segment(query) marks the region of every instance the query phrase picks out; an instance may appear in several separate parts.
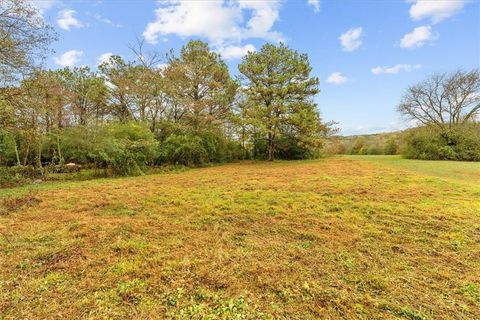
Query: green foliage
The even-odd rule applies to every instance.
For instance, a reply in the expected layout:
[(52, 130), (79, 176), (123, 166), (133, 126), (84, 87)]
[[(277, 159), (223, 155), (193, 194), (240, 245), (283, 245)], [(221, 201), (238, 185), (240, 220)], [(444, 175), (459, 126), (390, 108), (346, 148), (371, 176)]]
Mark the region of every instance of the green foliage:
[(391, 132), (393, 133), (369, 134), (371, 135), (351, 136), (339, 137), (329, 144), (328, 148), (330, 153), (337, 154), (364, 155), (393, 155), (398, 153), (401, 141), (399, 133)]
[[(351, 150), (351, 154), (363, 154), (361, 153), (362, 148), (364, 148), (366, 141), (364, 137), (358, 137), (355, 141), (355, 142)], [(366, 153), (362, 153), (364, 154)]]
[(368, 149), (370, 149), (366, 146), (363, 146), (359, 149), (358, 154), (361, 155), (367, 155), (368, 153)]
[(11, 165), (15, 164), (15, 136), (9, 132), (0, 129), (0, 165)]
[(231, 78), (227, 66), (218, 54), (210, 50), (207, 43), (196, 41), (189, 41), (181, 50), (180, 57), (171, 57), (168, 67), (164, 71), (166, 92), (177, 104), (183, 106), (180, 119), (196, 133), (203, 128), (217, 125), (223, 122), (231, 113), (231, 106), (235, 96), (237, 88), (237, 83)]
[(112, 169), (115, 173), (125, 175), (133, 175), (142, 173), (142, 167), (153, 163), (158, 144), (150, 130), (144, 125), (130, 122), (122, 124), (119, 123), (107, 126), (104, 129), (101, 136), (97, 136), (97, 144), (90, 154), (93, 158), (95, 163), (102, 167)]
[(165, 162), (173, 164), (178, 164), (190, 166), (193, 165), (200, 165), (208, 162), (208, 154), (200, 137), (191, 135), (178, 135), (172, 134), (161, 144), (160, 158), (160, 162)]
[(406, 136), (406, 142), (405, 155), (407, 158), (427, 160), (450, 160), (473, 161), (480, 161), (480, 125), (477, 123), (471, 123), (442, 129), (431, 127), (420, 127), (409, 131)]
[(143, 166), (168, 163), (190, 165), (227, 162), (239, 159), (264, 158), (304, 159), (318, 157), (323, 146), (323, 139), (330, 131), (330, 125), (322, 123), (313, 97), (318, 91), (319, 79), (310, 75), (312, 70), (308, 57), (283, 45), (265, 45), (260, 52), (248, 54), (240, 66), (246, 90), (239, 90), (239, 81), (232, 79), (227, 66), (218, 53), (210, 50), (208, 44), (200, 41), (191, 41), (181, 48), (180, 55), (169, 54), (166, 67), (157, 68), (159, 55), (155, 53), (143, 55), (140, 46), (136, 60), (128, 61), (119, 56), (111, 56), (109, 61), (101, 64), (96, 72), (86, 67), (51, 70), (38, 69), (16, 85), (0, 90), (0, 165), (33, 165), (37, 168), (47, 167), (46, 173), (71, 172), (72, 167), (64, 164), (72, 162), (84, 168), (104, 169), (105, 173), (128, 175), (141, 174)]
[(305, 144), (299, 139), (297, 137), (288, 135), (282, 135), (278, 140), (275, 152), (275, 155), (277, 158), (290, 160), (305, 159), (313, 159), (318, 158), (321, 154), (321, 148), (315, 148), (314, 146)]
[[(145, 125), (131, 122), (125, 123), (114, 123), (103, 126), (84, 126), (72, 127), (64, 129), (58, 138), (60, 143), (60, 149), (65, 163), (72, 162), (78, 164), (92, 164), (96, 167), (110, 170), (112, 173), (120, 175), (134, 175), (142, 173), (142, 168), (148, 165), (151, 165), (156, 157), (157, 148), (158, 144), (153, 134)], [(57, 135), (49, 135), (44, 144), (44, 161), (54, 163), (58, 161), (57, 146)]]
[(40, 64), (39, 62), (48, 55), (48, 46), (56, 37), (52, 27), (48, 25), (36, 5), (32, 5), (30, 1), (22, 0), (1, 0), (0, 6), (0, 88), (8, 85), (18, 80), (22, 74), (27, 74)]
[(34, 179), (39, 178), (43, 175), (43, 171), (32, 166), (14, 166), (12, 167), (0, 167), (0, 188), (12, 187), (19, 186), (29, 183)]
[[(238, 67), (245, 84), (245, 102), (241, 104), (241, 115), (246, 118), (245, 123), (252, 127), (254, 138), (266, 139), (268, 146), (268, 159), (273, 160), (275, 154), (285, 154), (292, 157), (292, 150), (278, 153), (277, 148), (282, 135), (295, 138), (290, 141), (299, 141), (302, 146), (314, 148), (320, 144), (321, 137), (326, 133), (326, 127), (322, 126), (320, 116), (312, 99), (319, 91), (319, 79), (310, 75), (312, 69), (306, 54), (301, 54), (281, 43), (280, 45), (266, 44), (258, 52), (248, 53)], [(300, 154), (296, 150), (294, 158)]]
[(384, 143), (383, 153), (387, 155), (393, 155), (397, 154), (398, 150), (398, 144), (395, 138), (391, 137)]
[(377, 145), (374, 144), (369, 146), (367, 152), (368, 155), (379, 155), (383, 153), (383, 151), (381, 147)]
[(190, 166), (195, 165), (200, 165), (208, 163), (215, 163), (226, 162), (236, 160), (241, 157), (241, 149), (239, 144), (233, 141), (228, 141), (222, 133), (214, 130), (200, 132), (197, 134), (190, 133), (178, 134), (172, 134), (161, 144), (158, 162), (161, 163), (178, 164)]

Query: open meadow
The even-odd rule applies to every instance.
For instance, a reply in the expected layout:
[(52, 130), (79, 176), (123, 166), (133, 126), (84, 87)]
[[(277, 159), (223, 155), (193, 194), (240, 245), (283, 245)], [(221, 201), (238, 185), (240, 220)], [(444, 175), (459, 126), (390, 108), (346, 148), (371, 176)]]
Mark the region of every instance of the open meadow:
[(384, 156), (349, 156), (310, 161), (276, 162), (242, 162), (172, 173), (123, 178), (50, 183), (0, 190), (0, 319), (69, 318), (94, 319), (143, 319), (164, 318), (189, 319), (480, 319), (480, 163), (424, 162)]

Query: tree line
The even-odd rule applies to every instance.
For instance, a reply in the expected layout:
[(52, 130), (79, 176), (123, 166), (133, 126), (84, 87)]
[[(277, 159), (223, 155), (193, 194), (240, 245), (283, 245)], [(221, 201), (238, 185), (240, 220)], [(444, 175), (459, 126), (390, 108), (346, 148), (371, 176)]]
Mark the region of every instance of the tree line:
[(49, 44), (56, 39), (54, 33), (29, 3), (21, 0), (8, 0), (0, 5), (0, 29), (2, 36), (0, 58), (0, 165), (15, 166), (33, 166), (40, 169), (47, 165), (63, 165), (69, 162), (111, 169), (125, 174), (140, 172), (143, 166), (168, 163), (189, 165), (245, 159), (298, 159), (319, 157), (325, 137), (332, 133), (332, 124), (323, 123), (313, 98), (319, 91), (319, 79), (311, 75), (312, 68), (306, 54), (301, 54), (282, 43), (278, 45), (266, 44), (257, 52), (249, 52), (238, 66), (239, 76), (233, 79), (222, 57), (202, 41), (192, 40), (182, 47), (179, 54), (147, 52), (141, 40), (129, 48), (135, 58), (129, 61), (117, 55), (112, 56), (95, 70), (88, 67), (79, 67), (48, 70), (42, 67), (34, 57), (47, 54)]
[(435, 73), (424, 80), (407, 88), (396, 110), (410, 123), (410, 128), (400, 132), (350, 137), (341, 137), (327, 146), (327, 150), (332, 153), (343, 154), (377, 155), (382, 154), (388, 155), (395, 154), (401, 154), (407, 158), (427, 160), (449, 160), (480, 161), (480, 73), (478, 69), (468, 71), (460, 70), (449, 73)]

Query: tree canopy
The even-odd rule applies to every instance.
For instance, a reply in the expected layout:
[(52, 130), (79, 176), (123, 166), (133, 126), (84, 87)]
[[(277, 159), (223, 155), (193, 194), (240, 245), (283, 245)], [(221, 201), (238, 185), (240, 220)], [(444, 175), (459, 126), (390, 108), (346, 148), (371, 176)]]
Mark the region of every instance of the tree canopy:
[(435, 74), (423, 81), (408, 88), (404, 94), (401, 102), (397, 109), (402, 114), (408, 118), (406, 119), (417, 121), (421, 124), (426, 125), (431, 125), (442, 128), (451, 128), (456, 125), (475, 121), (480, 113), (480, 73), (478, 69), (467, 71), (459, 71), (452, 73)]
[(39, 13), (37, 9), (33, 7), (29, 1), (25, 0), (2, 0), (0, 3), (0, 86), (4, 86), (16, 81), (20, 75), (30, 74), (34, 67), (38, 66), (45, 54), (49, 49), (49, 45), (56, 37), (51, 27), (47, 24)]
[(257, 52), (251, 52), (246, 55), (238, 68), (242, 75), (244, 93), (247, 99), (245, 105), (249, 109), (245, 113), (254, 129), (256, 135), (267, 140), (268, 148), (268, 160), (274, 159), (277, 144), (281, 136), (288, 136), (297, 141), (301, 145), (315, 145), (318, 141), (319, 135), (325, 127), (321, 126), (320, 116), (312, 97), (319, 93), (319, 79), (310, 75), (312, 69), (309, 62), (307, 55), (298, 53), (282, 43), (280, 45), (266, 44)]

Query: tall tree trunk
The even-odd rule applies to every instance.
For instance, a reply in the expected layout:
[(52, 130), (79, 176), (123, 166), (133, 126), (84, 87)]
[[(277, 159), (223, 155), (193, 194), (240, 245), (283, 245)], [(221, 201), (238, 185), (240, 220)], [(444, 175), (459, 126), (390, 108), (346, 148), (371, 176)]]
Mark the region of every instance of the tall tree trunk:
[(42, 154), (42, 141), (41, 137), (39, 137), (38, 146), (37, 155), (36, 164), (37, 168), (42, 168), (41, 156)]
[(24, 161), (23, 165), (26, 166), (28, 161), (30, 150), (30, 141), (27, 142), (27, 147), (24, 154)]
[(20, 166), (21, 165), (19, 153), (18, 149), (17, 144), (16, 138), (14, 138), (14, 147), (16, 158), (17, 166)]
[(60, 144), (60, 133), (57, 132), (57, 148), (59, 160), (59, 164), (62, 165), (64, 164), (64, 160), (62, 156)]
[(274, 161), (274, 147), (275, 149), (274, 140), (275, 136), (270, 133), (268, 135), (268, 160), (270, 161)]

